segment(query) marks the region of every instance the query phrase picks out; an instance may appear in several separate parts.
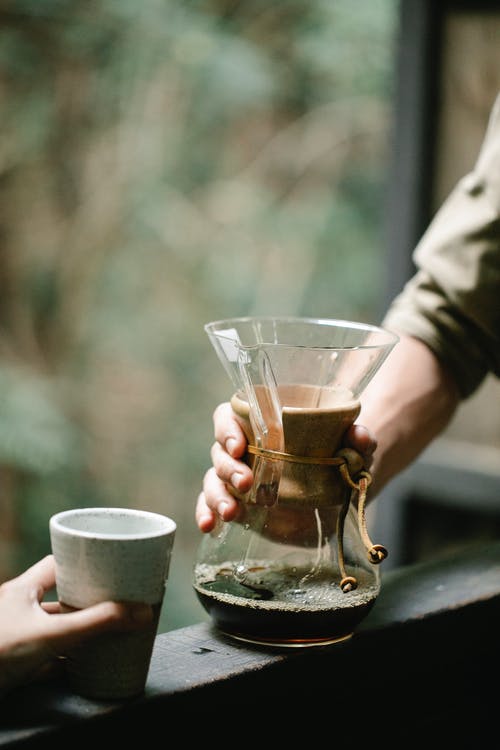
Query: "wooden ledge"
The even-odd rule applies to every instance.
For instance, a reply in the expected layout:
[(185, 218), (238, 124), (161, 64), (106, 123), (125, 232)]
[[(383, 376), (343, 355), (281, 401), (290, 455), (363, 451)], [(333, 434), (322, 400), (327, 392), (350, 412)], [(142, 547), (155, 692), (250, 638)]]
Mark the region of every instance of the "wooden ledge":
[(144, 742), (144, 731), (165, 733), (165, 742), (176, 725), (183, 733), (183, 739), (203, 736), (233, 720), (236, 726), (254, 713), (259, 722), (273, 710), (284, 723), (283, 707), (288, 717), (322, 715), (326, 726), (334, 725), (329, 735), (341, 738), (342, 732), (386, 736), (411, 722), (408, 739), (421, 729), (449, 740), (456, 731), (462, 740), (470, 730), (476, 743), (496, 715), (490, 686), (497, 678), (500, 623), (500, 543), (470, 546), (452, 556), (387, 572), (375, 607), (350, 640), (338, 645), (305, 649), (268, 649), (247, 645), (222, 636), (207, 622), (158, 635), (156, 641), (146, 692), (141, 698), (121, 703), (95, 702), (70, 694), (61, 680), (21, 688), (0, 702), (0, 746), (11, 748), (45, 747), (56, 748), (74, 744), (75, 737), (87, 743), (110, 737), (122, 747)]

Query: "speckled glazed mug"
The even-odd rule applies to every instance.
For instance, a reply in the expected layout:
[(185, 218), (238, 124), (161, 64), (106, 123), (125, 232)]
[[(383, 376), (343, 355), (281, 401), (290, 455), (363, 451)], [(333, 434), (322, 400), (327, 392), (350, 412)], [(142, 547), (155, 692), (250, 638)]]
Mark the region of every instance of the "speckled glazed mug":
[(86, 607), (102, 601), (118, 601), (141, 602), (152, 605), (155, 615), (151, 625), (141, 631), (108, 633), (87, 639), (67, 654), (65, 660), (70, 688), (80, 695), (94, 699), (112, 700), (132, 697), (141, 694), (145, 688), (165, 590), (177, 524), (169, 517), (143, 510), (109, 507), (97, 507), (66, 510), (52, 516), (49, 525), (51, 543), (56, 565), (56, 585), (58, 598), (64, 608), (70, 610)]

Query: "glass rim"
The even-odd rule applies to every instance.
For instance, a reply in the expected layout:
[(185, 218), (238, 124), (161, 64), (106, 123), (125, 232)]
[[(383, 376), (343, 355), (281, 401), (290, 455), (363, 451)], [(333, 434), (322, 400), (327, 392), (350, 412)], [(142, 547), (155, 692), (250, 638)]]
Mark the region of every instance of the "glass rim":
[(374, 324), (350, 320), (331, 318), (320, 318), (307, 316), (266, 315), (244, 316), (216, 320), (205, 324), (204, 329), (206, 333), (230, 340), (234, 342), (234, 336), (229, 334), (224, 335), (224, 327), (228, 329), (235, 327), (239, 324), (264, 323), (317, 325), (337, 329), (344, 329), (358, 332), (375, 333), (385, 339), (379, 343), (362, 343), (351, 346), (337, 345), (328, 345), (294, 344), (272, 341), (261, 341), (250, 344), (244, 344), (238, 341), (238, 346), (243, 349), (252, 349), (264, 346), (268, 346), (325, 350), (335, 350), (378, 349), (395, 345), (400, 339), (399, 335), (390, 329)]

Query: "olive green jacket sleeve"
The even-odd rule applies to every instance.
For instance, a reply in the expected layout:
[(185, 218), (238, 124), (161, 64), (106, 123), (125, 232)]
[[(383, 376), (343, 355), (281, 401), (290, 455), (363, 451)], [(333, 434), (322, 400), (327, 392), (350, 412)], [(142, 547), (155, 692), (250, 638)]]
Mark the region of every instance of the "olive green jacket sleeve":
[(463, 399), (473, 393), (489, 371), (500, 377), (500, 94), (491, 113), (487, 131), (474, 169), (460, 181), (438, 212), (413, 253), (416, 272), (390, 306), (383, 321), (385, 327), (416, 337), (427, 344), (455, 378)]

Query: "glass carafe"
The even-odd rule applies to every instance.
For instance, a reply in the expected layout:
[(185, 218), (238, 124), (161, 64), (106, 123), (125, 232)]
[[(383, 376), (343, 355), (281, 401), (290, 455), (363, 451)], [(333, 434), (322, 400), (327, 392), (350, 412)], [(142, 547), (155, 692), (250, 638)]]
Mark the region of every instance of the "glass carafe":
[(365, 504), (370, 475), (364, 469), (361, 457), (353, 450), (342, 448), (342, 436), (360, 413), (360, 395), (398, 340), (396, 335), (379, 327), (345, 321), (290, 317), (249, 317), (211, 322), (204, 327), (233, 385), (231, 404), (247, 435), (248, 449), (245, 459), (255, 474), (251, 491), (239, 496), (241, 510), (235, 522), (219, 522), (213, 532), (202, 537), (194, 567), (193, 584), (199, 600), (220, 630), (236, 639), (272, 646), (311, 646), (338, 642), (350, 637), (358, 623), (367, 615), (381, 590), (378, 564), (388, 555), (384, 547), (372, 543), (366, 529)]

